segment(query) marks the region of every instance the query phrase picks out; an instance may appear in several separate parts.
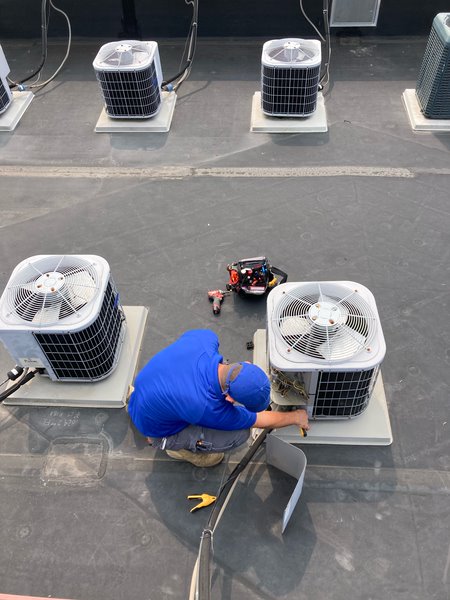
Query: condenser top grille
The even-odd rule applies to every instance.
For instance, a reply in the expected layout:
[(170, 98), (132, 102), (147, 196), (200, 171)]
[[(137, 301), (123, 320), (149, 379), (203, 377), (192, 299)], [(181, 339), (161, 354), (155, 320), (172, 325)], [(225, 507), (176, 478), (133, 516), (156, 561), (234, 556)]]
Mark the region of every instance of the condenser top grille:
[(131, 40), (125, 40), (120, 42), (111, 42), (106, 44), (101, 47), (93, 63), (95, 70), (100, 71), (114, 71), (118, 70), (123, 71), (131, 70), (133, 71), (147, 68), (153, 59), (154, 53), (157, 46), (156, 42), (151, 42)]
[(288, 38), (277, 40), (271, 40), (265, 43), (263, 47), (262, 60), (263, 65), (276, 67), (278, 65), (281, 67), (302, 68), (320, 65), (321, 61), (321, 44), (316, 40), (305, 40), (298, 38)]
[(378, 320), (376, 313), (355, 287), (351, 288), (335, 282), (305, 283), (284, 292), (275, 307), (271, 317), (271, 327), (277, 337), (282, 341), (287, 353), (298, 353), (312, 359), (331, 361), (340, 361), (347, 360), (364, 350), (368, 350), (377, 330)]
[(28, 323), (37, 326), (46, 326), (55, 324), (65, 318), (75, 314), (94, 299), (99, 289), (100, 281), (98, 271), (94, 263), (76, 256), (52, 255), (28, 260), (21, 264), (21, 268), (14, 272), (4, 293), (2, 310), (6, 321)]

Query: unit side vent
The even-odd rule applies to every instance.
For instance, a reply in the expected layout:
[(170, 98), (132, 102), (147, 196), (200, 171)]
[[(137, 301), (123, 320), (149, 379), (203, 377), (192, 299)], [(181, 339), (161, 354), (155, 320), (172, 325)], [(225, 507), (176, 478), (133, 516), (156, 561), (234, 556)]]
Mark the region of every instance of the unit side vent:
[(421, 110), (425, 117), (432, 119), (450, 119), (450, 13), (440, 13), (434, 18), (416, 86), (416, 96)]
[(1, 46), (0, 47), (0, 114), (4, 113), (10, 105), (13, 99), (12, 95), (7, 79), (7, 77), (10, 71), (7, 61)]
[(114, 368), (117, 362), (122, 330), (122, 315), (117, 309), (117, 290), (113, 287), (113, 283), (109, 280), (98, 316), (91, 325), (79, 332), (58, 334), (34, 333), (35, 338), (51, 364), (57, 379), (74, 380), (96, 380), (105, 378)]

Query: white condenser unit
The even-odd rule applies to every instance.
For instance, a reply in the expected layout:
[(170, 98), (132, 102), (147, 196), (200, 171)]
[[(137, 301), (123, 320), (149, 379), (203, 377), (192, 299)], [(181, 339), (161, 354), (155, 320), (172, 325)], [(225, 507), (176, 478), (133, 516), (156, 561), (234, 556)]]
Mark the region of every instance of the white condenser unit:
[(125, 119), (144, 119), (152, 117), (158, 113), (161, 107), (162, 99), (161, 93), (162, 73), (157, 41), (145, 41), (127, 40), (118, 42), (110, 42), (101, 47), (93, 63), (94, 70), (102, 92), (106, 113), (110, 118)]
[(10, 71), (8, 64), (1, 46), (0, 47), (0, 114), (6, 111), (12, 102), (13, 98), (10, 88), (8, 84), (7, 77)]
[(98, 256), (88, 255), (39, 255), (24, 260), (15, 268), (0, 299), (0, 339), (18, 365), (39, 368), (53, 381), (92, 382), (104, 379), (115, 369), (119, 358), (125, 333), (125, 320), (118, 293), (106, 260)]
[(263, 113), (273, 116), (284, 117), (306, 117), (314, 113), (316, 109), (321, 66), (321, 45), (319, 41), (293, 38), (271, 40), (263, 44), (261, 74), (261, 106)]
[(384, 338), (374, 297), (366, 287), (351, 281), (287, 283), (278, 286), (268, 295), (267, 318), (267, 347), (270, 376), (273, 390), (273, 401), (283, 405), (304, 405), (311, 419), (342, 419), (356, 417), (367, 408), (386, 350)]

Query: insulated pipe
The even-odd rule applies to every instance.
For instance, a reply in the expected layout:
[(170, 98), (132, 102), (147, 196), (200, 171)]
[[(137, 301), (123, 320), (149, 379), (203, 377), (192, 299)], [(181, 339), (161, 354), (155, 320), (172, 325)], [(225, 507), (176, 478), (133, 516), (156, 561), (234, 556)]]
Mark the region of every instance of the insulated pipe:
[(195, 52), (196, 47), (198, 23), (198, 0), (192, 0), (193, 10), (191, 23), (188, 35), (188, 49), (186, 62), (184, 66), (177, 74), (162, 82), (161, 87), (164, 88), (174, 81), (180, 78), (176, 85), (177, 88), (187, 76), (191, 67)]
[(324, 85), (328, 83), (329, 76), (327, 77), (329, 70), (330, 56), (330, 44), (331, 46), (330, 37), (329, 10), (329, 0), (323, 0), (323, 17), (325, 33), (325, 62), (320, 79), (319, 84), (321, 84), (326, 77), (327, 81)]
[(0, 403), (6, 399), (23, 385), (29, 381), (35, 376), (37, 372), (36, 370), (30, 371), (27, 370), (20, 380), (19, 380), (8, 388), (2, 393), (0, 395)]

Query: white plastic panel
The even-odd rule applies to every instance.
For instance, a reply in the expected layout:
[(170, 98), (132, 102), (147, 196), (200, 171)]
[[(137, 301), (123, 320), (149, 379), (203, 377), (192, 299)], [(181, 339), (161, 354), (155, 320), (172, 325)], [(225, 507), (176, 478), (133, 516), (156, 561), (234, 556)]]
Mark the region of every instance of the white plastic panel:
[(331, 9), (330, 24), (331, 27), (359, 27), (376, 26), (377, 24), (381, 0), (333, 0)]
[(287, 504), (283, 514), (282, 531), (283, 534), (297, 504), (302, 492), (307, 462), (306, 457), (302, 450), (286, 442), (272, 434), (266, 437), (266, 462), (293, 477), (297, 480), (294, 490)]

